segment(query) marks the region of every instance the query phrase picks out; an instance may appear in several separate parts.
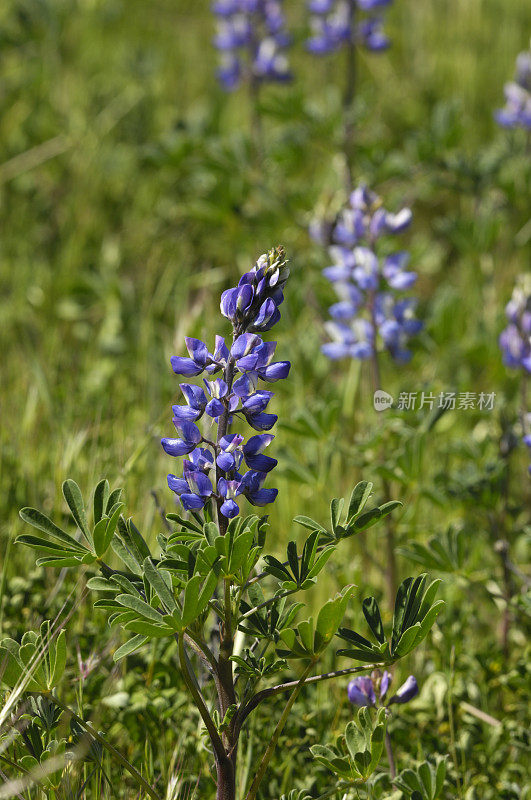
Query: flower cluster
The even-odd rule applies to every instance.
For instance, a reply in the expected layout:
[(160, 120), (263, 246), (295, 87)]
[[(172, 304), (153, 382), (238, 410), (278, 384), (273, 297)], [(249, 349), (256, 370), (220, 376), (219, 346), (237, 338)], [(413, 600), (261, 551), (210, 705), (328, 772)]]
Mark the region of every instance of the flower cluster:
[(323, 227), (313, 226), (312, 235), (324, 244), (329, 244), (329, 252), (335, 262), (322, 272), (333, 284), (339, 300), (329, 310), (332, 320), (325, 324), (327, 332), (333, 341), (322, 345), (322, 352), (331, 359), (346, 357), (368, 360), (379, 348), (379, 341), (397, 362), (406, 362), (412, 357), (407, 347), (408, 339), (422, 329), (422, 323), (415, 318), (416, 299), (409, 297), (397, 299), (395, 294), (409, 289), (416, 283), (417, 273), (408, 270), (409, 254), (404, 251), (397, 251), (380, 258), (376, 252), (377, 240), (384, 236), (398, 234), (408, 227), (412, 218), (411, 211), (406, 207), (394, 215), (383, 207), (381, 199), (362, 185), (352, 192), (348, 206), (340, 214), (331, 229), (325, 235)]
[(418, 695), (419, 691), (417, 682), (414, 676), (410, 675), (393, 696), (385, 703), (385, 699), (393, 677), (385, 670), (382, 675), (379, 670), (375, 670), (370, 677), (358, 677), (349, 682), (347, 691), (350, 702), (358, 706), (389, 706), (393, 704), (405, 704)]
[(381, 10), (390, 4), (393, 0), (309, 0), (308, 6), (311, 16), (311, 24), (312, 34), (307, 43), (308, 50), (315, 54), (327, 54), (338, 50), (347, 43), (351, 43), (362, 46), (371, 51), (381, 51), (389, 47), (389, 39), (383, 32)]
[(516, 68), (514, 80), (506, 84), (504, 88), (505, 100), (505, 106), (495, 112), (495, 118), (499, 125), (505, 128), (523, 128), (531, 131), (531, 51), (519, 53), (516, 62)]
[[(232, 322), (233, 344), (228, 346), (223, 337), (217, 335), (212, 353), (204, 342), (190, 337), (185, 338), (188, 356), (171, 358), (173, 372), (187, 378), (206, 373), (209, 377), (203, 379), (204, 386), (184, 382), (180, 386), (186, 404), (173, 406), (173, 421), (178, 433), (177, 438), (164, 438), (160, 441), (166, 453), (175, 457), (185, 456), (182, 477), (168, 474), (168, 484), (187, 511), (200, 510), (211, 497), (216, 501), (219, 512), (228, 519), (239, 514), (238, 497), (243, 496), (254, 505), (263, 506), (275, 500), (278, 490), (262, 488), (267, 475), (276, 465), (277, 460), (263, 453), (275, 436), (267, 433), (277, 421), (277, 416), (266, 411), (273, 392), (261, 388), (262, 383), (268, 384), (287, 377), (290, 367), (289, 361), (273, 361), (277, 342), (264, 342), (259, 333), (269, 330), (280, 318), (279, 306), (283, 300), (283, 288), (290, 274), (282, 247), (261, 256), (253, 268), (241, 277), (238, 286), (223, 292), (220, 305), (222, 314)], [(251, 436), (245, 443), (243, 434), (229, 432), (235, 418), (244, 419), (259, 434)], [(202, 417), (216, 432), (214, 439), (202, 433), (197, 423)], [(242, 464), (249, 468), (242, 474)], [(223, 377), (213, 377), (219, 372)]]
[(520, 277), (514, 289), (512, 296), (505, 309), (508, 324), (499, 337), (499, 344), (502, 351), (504, 364), (510, 368), (524, 369), (527, 373), (531, 373), (531, 275)]
[[(531, 413), (524, 414), (524, 432), (523, 441), (529, 450), (529, 454), (531, 458)], [(531, 463), (528, 468), (529, 473), (531, 476)]]
[(290, 40), (285, 28), (285, 21), (282, 6), (282, 0), (215, 0), (211, 8), (217, 19), (217, 32), (214, 42), (221, 54), (218, 77), (225, 90), (233, 90), (244, 80), (261, 82), (268, 81), (288, 81), (291, 77), (288, 62), (284, 51)]
[[(508, 323), (499, 338), (499, 345), (502, 352), (503, 363), (507, 366), (514, 369), (520, 369), (524, 371), (524, 381), (531, 372), (531, 275), (521, 275), (517, 282), (510, 300), (507, 304), (505, 310)], [(524, 432), (523, 441), (531, 451), (531, 414), (524, 414)], [(531, 465), (528, 470), (531, 474)]]

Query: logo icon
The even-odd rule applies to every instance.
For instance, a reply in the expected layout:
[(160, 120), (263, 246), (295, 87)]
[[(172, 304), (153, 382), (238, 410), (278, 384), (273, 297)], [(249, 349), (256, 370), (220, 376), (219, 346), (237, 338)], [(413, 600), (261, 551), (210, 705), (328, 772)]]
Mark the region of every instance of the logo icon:
[(374, 392), (373, 402), (375, 411), (382, 411), (392, 406), (393, 401), (393, 397), (385, 391), (381, 390), (378, 390)]

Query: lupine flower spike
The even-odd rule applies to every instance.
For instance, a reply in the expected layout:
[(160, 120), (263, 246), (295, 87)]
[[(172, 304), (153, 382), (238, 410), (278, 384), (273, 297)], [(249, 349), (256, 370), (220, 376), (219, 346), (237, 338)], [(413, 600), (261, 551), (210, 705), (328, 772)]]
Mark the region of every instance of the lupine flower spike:
[(307, 49), (314, 54), (323, 55), (337, 51), (347, 44), (361, 46), (370, 51), (381, 51), (387, 49), (390, 41), (383, 31), (383, 21), (381, 13), (385, 7), (391, 4), (392, 0), (309, 0), (308, 7), (310, 14), (311, 35), (307, 42)]
[(522, 369), (527, 373), (531, 373), (531, 275), (520, 276), (514, 289), (512, 296), (505, 309), (508, 324), (499, 337), (499, 344), (502, 351), (503, 361), (506, 366), (517, 369)]
[(244, 80), (254, 83), (271, 82), (283, 82), (291, 79), (291, 75), (285, 49), (291, 41), (286, 29), (281, 0), (215, 0), (212, 5), (212, 10), (217, 19), (217, 32), (214, 43), (220, 53), (220, 65), (217, 72), (219, 81), (227, 91), (235, 90)]
[[(268, 432), (277, 420), (278, 416), (265, 412), (274, 393), (261, 386), (287, 377), (290, 367), (289, 361), (273, 361), (277, 342), (264, 342), (259, 334), (269, 330), (280, 318), (279, 307), (283, 300), (283, 289), (289, 276), (289, 271), (282, 247), (261, 256), (253, 268), (241, 277), (239, 285), (222, 293), (220, 311), (232, 324), (232, 344), (229, 348), (223, 337), (217, 336), (211, 353), (205, 343), (194, 338), (185, 338), (188, 356), (171, 358), (172, 368), (177, 375), (198, 377), (202, 372), (211, 377), (220, 372), (222, 376), (203, 380), (203, 386), (186, 383), (179, 384), (186, 404), (173, 406), (173, 421), (178, 433), (177, 438), (163, 438), (161, 442), (165, 452), (174, 457), (184, 456), (182, 476), (168, 475), (168, 484), (186, 511), (199, 511), (213, 497), (220, 513), (226, 520), (239, 514), (239, 501), (244, 496), (252, 505), (263, 506), (275, 500), (278, 489), (263, 487), (267, 474), (278, 464), (275, 459), (264, 453), (275, 437)], [(246, 423), (258, 433), (247, 440), (239, 433), (231, 433), (230, 428), (235, 419)], [(202, 417), (207, 420), (204, 435), (196, 424)], [(213, 425), (216, 432), (213, 440), (211, 431)], [(243, 473), (242, 466), (249, 468)]]
[[(508, 324), (499, 336), (499, 345), (502, 352), (503, 363), (510, 368), (523, 371), (523, 380), (526, 381), (531, 373), (531, 275), (522, 275), (518, 279), (511, 298), (505, 309)], [(524, 413), (523, 424), (523, 442), (531, 451), (531, 413)], [(531, 475), (531, 465), (529, 471)]]
[(331, 359), (345, 358), (370, 359), (379, 349), (386, 349), (395, 361), (407, 362), (412, 354), (407, 348), (408, 339), (422, 330), (422, 322), (415, 318), (416, 299), (400, 295), (415, 284), (418, 273), (408, 270), (409, 254), (405, 251), (397, 251), (383, 257), (379, 256), (377, 244), (381, 237), (399, 234), (409, 226), (412, 216), (410, 209), (404, 208), (397, 213), (390, 213), (382, 206), (382, 199), (362, 185), (352, 192), (349, 204), (341, 213), (328, 233), (319, 225), (313, 225), (312, 235), (324, 244), (330, 244), (329, 251), (334, 263), (322, 271), (334, 287), (339, 300), (328, 310), (333, 320), (326, 323), (325, 327), (332, 341), (321, 346), (323, 353)]
[(515, 79), (504, 86), (505, 106), (497, 110), (494, 115), (497, 122), (501, 127), (510, 129), (521, 128), (531, 131), (531, 50), (519, 54), (516, 61)]

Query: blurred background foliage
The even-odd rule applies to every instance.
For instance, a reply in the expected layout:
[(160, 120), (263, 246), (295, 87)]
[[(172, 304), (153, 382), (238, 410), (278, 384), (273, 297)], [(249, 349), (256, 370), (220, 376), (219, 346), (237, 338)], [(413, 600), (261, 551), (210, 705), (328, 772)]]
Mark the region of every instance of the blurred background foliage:
[[(520, 378), (504, 369), (496, 342), (516, 275), (529, 269), (531, 235), (529, 146), (521, 132), (501, 132), (491, 118), (531, 30), (531, 8), (526, 0), (396, 0), (387, 16), (392, 48), (383, 55), (360, 55), (354, 174), (377, 189), (390, 209), (411, 203), (415, 220), (404, 241), (419, 273), (420, 314), (427, 325), (406, 368), (384, 362), (383, 387), (396, 397), (400, 391), (496, 392), (495, 411), (450, 411), (435, 421), (429, 411), (389, 412), (378, 429), (365, 365), (328, 362), (319, 352), (331, 289), (321, 274), (329, 256), (307, 234), (313, 214), (335, 212), (343, 199), (341, 156), (343, 54), (322, 61), (304, 52), (304, 3), (285, 3), (296, 38), (290, 57), (296, 80), (289, 86), (265, 87), (261, 94), (262, 152), (258, 154), (251, 135), (252, 106), (244, 89), (228, 96), (216, 85), (212, 19), (207, 0), (4, 0), (0, 8), (0, 378), (0, 556), (2, 563), (0, 630), (14, 636), (60, 610), (67, 586), (81, 661), (70, 663), (71, 677), (84, 685), (79, 666), (93, 654), (105, 665), (88, 678), (82, 701), (103, 716), (107, 733), (158, 773), (169, 775), (175, 738), (158, 738), (161, 719), (181, 719), (178, 762), (197, 777), (198, 722), (186, 709), (177, 669), (168, 671), (161, 643), (116, 668), (108, 655), (115, 645), (86, 600), (82, 584), (35, 569), (32, 554), (10, 544), (22, 528), (17, 509), (28, 504), (61, 515), (61, 479), (70, 474), (87, 492), (102, 475), (125, 487), (129, 511), (151, 542), (162, 526), (158, 504), (171, 511), (174, 503), (164, 478), (171, 467), (158, 442), (171, 431), (170, 404), (179, 391), (168, 357), (182, 352), (184, 334), (206, 339), (225, 332), (217, 312), (220, 293), (272, 245), (283, 243), (292, 261), (292, 274), (278, 330), (278, 357), (292, 360), (292, 373), (275, 397), (278, 500), (271, 509), (270, 541), (283, 553), (297, 512), (325, 520), (330, 497), (343, 495), (360, 479), (391, 478), (394, 497), (405, 502), (397, 523), (399, 545), (440, 536), (451, 525), (464, 532), (466, 562), (446, 584), (447, 611), (432, 641), (410, 660), (424, 686), (419, 702), (400, 715), (396, 735), (411, 757), (450, 751), (454, 798), (518, 798), (525, 755), (523, 706), (525, 623), (512, 626), (510, 659), (498, 646), (501, 564), (491, 544), (509, 537), (513, 561), (523, 562), (529, 533), (527, 461), (521, 445), (511, 457), (511, 483), (507, 493), (507, 448), (519, 404)], [(268, 798), (303, 784), (308, 748), (349, 715), (343, 686), (318, 688), (286, 730), (286, 758), (273, 775)], [(344, 580), (383, 593), (383, 582), (377, 566), (382, 534), (370, 532), (347, 544), (345, 564), (330, 573), (330, 593)], [(505, 721), (494, 729), (461, 711), (448, 715), (454, 698), (487, 708)], [(422, 569), (401, 555), (400, 572)], [(513, 612), (522, 620), (521, 599)]]

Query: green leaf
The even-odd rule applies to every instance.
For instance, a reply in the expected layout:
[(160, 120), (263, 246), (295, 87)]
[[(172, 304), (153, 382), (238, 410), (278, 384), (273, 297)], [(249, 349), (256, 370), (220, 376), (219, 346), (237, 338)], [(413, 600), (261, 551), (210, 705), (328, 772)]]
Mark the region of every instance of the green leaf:
[(353, 521), (353, 518), (359, 515), (368, 501), (373, 488), (373, 482), (361, 481), (353, 489), (350, 500), (347, 517), (347, 526)]
[(37, 566), (47, 566), (56, 568), (71, 567), (76, 566), (84, 562), (78, 557), (67, 558), (63, 558), (51, 557), (50, 556), (37, 559), (36, 562)]
[(105, 515), (96, 524), (93, 531), (93, 536), (94, 548), (97, 556), (99, 557), (103, 556), (107, 548), (105, 546), (105, 533), (107, 528), (107, 524), (109, 520)]
[(290, 541), (287, 546), (287, 559), (291, 569), (297, 585), (299, 581), (299, 562), (296, 543), (294, 541)]
[(364, 598), (362, 605), (362, 609), (367, 622), (373, 634), (379, 643), (382, 644), (385, 640), (384, 630), (378, 603), (374, 597)]
[(132, 518), (127, 519), (127, 527), (126, 532), (120, 531), (126, 545), (140, 564), (151, 555), (149, 548), (146, 543), (141, 534), (134, 524)]
[(322, 570), (332, 555), (335, 551), (335, 546), (329, 546), (321, 552), (313, 565), (307, 574), (305, 578), (315, 578)]
[[(119, 604), (134, 611), (139, 615), (147, 619), (160, 624), (162, 620), (161, 614), (139, 597), (126, 594), (119, 594), (116, 599)], [(99, 604), (102, 601), (98, 601)]]
[(199, 525), (194, 522), (185, 519), (177, 513), (171, 512), (166, 515), (166, 519), (179, 523), (182, 527), (188, 530), (202, 535), (203, 531)]
[[(53, 538), (75, 549), (84, 549), (74, 538), (62, 530), (57, 526), (46, 516), (41, 512), (33, 508), (25, 507), (20, 510), (19, 514), (22, 520), (36, 528), (46, 533)], [(21, 541), (19, 537), (16, 541)]]
[(93, 504), (93, 508), (94, 524), (98, 523), (101, 519), (106, 510), (110, 489), (108, 481), (106, 479), (102, 479), (97, 485), (94, 491)]
[(340, 520), (342, 511), (344, 504), (344, 499), (334, 498), (331, 502), (330, 511), (331, 523), (332, 529), (335, 533), (340, 524)]
[(252, 530), (243, 533), (236, 537), (233, 544), (229, 559), (229, 573), (234, 576), (247, 559), (250, 550), (253, 545), (253, 540), (254, 538)]
[(72, 516), (89, 543), (92, 544), (92, 540), (91, 533), (88, 526), (85, 511), (84, 503), (81, 492), (78, 485), (71, 478), (64, 481), (62, 488), (63, 495), (70, 509)]
[[(140, 562), (136, 559), (120, 537), (115, 535), (111, 542), (112, 549), (128, 569), (134, 574), (139, 576), (142, 575), (142, 562)], [(118, 523), (120, 534), (123, 535), (126, 524), (122, 517), (120, 517)]]
[(166, 583), (160, 572), (157, 569), (150, 558), (146, 558), (143, 563), (144, 574), (146, 578), (166, 610), (171, 614), (178, 607), (173, 593)]
[(392, 650), (392, 655), (395, 657), (403, 657), (412, 650), (415, 645), (415, 643), (421, 628), (420, 623), (416, 623), (415, 625), (405, 630), (395, 646)]
[(440, 600), (432, 606), (432, 607), (423, 618), (420, 624), (420, 628), (414, 646), (417, 647), (429, 633), (437, 617), (444, 607), (446, 603), (442, 600)]
[(120, 499), (123, 492), (122, 488), (116, 488), (111, 492), (109, 496), (105, 507), (104, 512), (107, 516), (111, 516), (111, 509), (113, 509), (116, 504), (120, 502)]
[(352, 585), (344, 588), (341, 593), (332, 600), (328, 601), (320, 610), (316, 621), (316, 632), (314, 646), (315, 652), (319, 652), (327, 646), (336, 632), (343, 618), (348, 602), (357, 588)]
[(0, 683), (3, 683), (10, 688), (14, 688), (21, 678), (24, 672), (23, 667), (19, 663), (16, 656), (18, 656), (19, 645), (14, 639), (6, 638), (0, 641)]
[(379, 709), (376, 724), (371, 735), (370, 742), (370, 748), (371, 758), (368, 771), (370, 775), (375, 771), (380, 761), (383, 751), (385, 739), (386, 723), (386, 714), (385, 709)]
[(380, 508), (374, 508), (358, 516), (348, 528), (360, 532), (372, 526), (381, 516)]
[(52, 543), (47, 540), (40, 537), (29, 534), (23, 534), (17, 538), (17, 542), (24, 544), (40, 552), (49, 553), (58, 556), (66, 555), (68, 556), (72, 555), (81, 556), (85, 553), (88, 552), (86, 548), (80, 547), (75, 548), (61, 544)]
[(87, 588), (88, 588), (94, 591), (116, 591), (116, 587), (111, 581), (106, 578), (100, 576), (96, 576), (91, 578), (87, 581)]
[(299, 515), (294, 518), (294, 522), (312, 531), (317, 531), (325, 533), (328, 531), (322, 525), (311, 518), (303, 515)]
[(173, 628), (165, 625), (164, 626), (152, 624), (144, 620), (134, 619), (133, 620), (126, 622), (123, 626), (125, 630), (151, 638), (162, 638), (172, 636), (175, 632)]
[(110, 509), (111, 515), (107, 522), (105, 529), (101, 546), (102, 546), (102, 552), (97, 554), (101, 556), (108, 550), (114, 535), (119, 517), (126, 505), (119, 503)]
[(143, 635), (138, 634), (123, 645), (114, 653), (113, 660), (116, 662), (139, 649), (143, 644), (147, 641), (148, 637)]
[(188, 581), (185, 588), (182, 615), (182, 627), (185, 628), (198, 616), (198, 605), (201, 577), (197, 574)]

